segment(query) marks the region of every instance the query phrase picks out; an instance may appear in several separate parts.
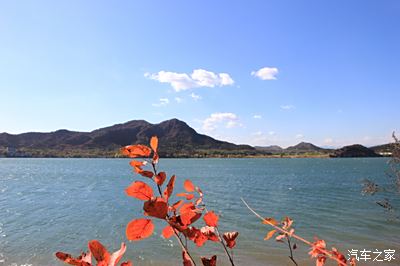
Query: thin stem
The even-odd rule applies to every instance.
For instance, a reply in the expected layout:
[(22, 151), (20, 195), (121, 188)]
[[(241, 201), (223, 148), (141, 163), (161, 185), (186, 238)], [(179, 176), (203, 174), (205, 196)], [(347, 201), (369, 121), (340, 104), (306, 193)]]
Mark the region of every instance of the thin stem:
[(187, 253), (185, 254), (188, 254), (189, 257), (194, 266), (196, 266), (196, 264), (194, 260), (189, 252), (187, 248), (184, 244), (182, 240), (179, 236), (175, 231), (174, 229), (174, 234), (180, 244), (180, 245), (182, 249), (183, 250)]
[[(234, 264), (233, 259), (229, 253), (229, 251), (228, 251), (226, 246), (223, 240), (223, 238), (222, 238), (217, 226), (216, 225), (215, 230), (216, 232), (220, 242), (222, 245), (224, 249), (224, 250), (228, 257), (230, 261), (232, 266), (234, 266)], [(203, 201), (204, 206), (204, 210), (207, 212), (208, 212), (207, 207), (206, 207), (204, 202)]]
[(233, 259), (229, 253), (229, 251), (228, 251), (226, 246), (222, 238), (220, 233), (219, 232), (218, 227), (215, 227), (215, 231), (217, 232), (217, 235), (220, 241), (220, 242), (222, 245), (230, 261), (232, 266), (234, 266), (234, 262)]
[(256, 216), (261, 219), (264, 223), (268, 224), (278, 231), (283, 233), (286, 235), (290, 235), (294, 238), (316, 249), (330, 258), (335, 260), (341, 265), (346, 266), (347, 264), (341, 261), (335, 257), (331, 255), (328, 251), (316, 247), (309, 241), (293, 233), (293, 234), (275, 225), (269, 221), (265, 219), (250, 207), (247, 203), (242, 197), (241, 199), (242, 201), (251, 212)]
[(290, 251), (290, 255), (289, 257), (296, 266), (298, 266), (297, 262), (294, 260), (292, 247), (291, 244), (290, 237), (286, 235), (288, 246)]
[[(151, 162), (155, 177), (156, 175), (157, 177), (157, 171), (154, 163), (152, 162)], [(161, 197), (162, 197), (162, 193), (160, 185), (157, 184), (158, 191)]]
[[(196, 266), (196, 264), (188, 249), (187, 248), (187, 239), (186, 241), (186, 245), (184, 244), (182, 240), (176, 232), (174, 228), (173, 227), (175, 237), (176, 237), (183, 251), (184, 250), (189, 257), (194, 266)], [(155, 175), (157, 175), (157, 171), (154, 163), (152, 161), (151, 164)], [(162, 197), (162, 194), (160, 185), (157, 184), (158, 191), (161, 197)], [(169, 217), (168, 215), (167, 219)], [(167, 220), (166, 220), (167, 222), (169, 221)], [(186, 236), (185, 237), (186, 239)]]

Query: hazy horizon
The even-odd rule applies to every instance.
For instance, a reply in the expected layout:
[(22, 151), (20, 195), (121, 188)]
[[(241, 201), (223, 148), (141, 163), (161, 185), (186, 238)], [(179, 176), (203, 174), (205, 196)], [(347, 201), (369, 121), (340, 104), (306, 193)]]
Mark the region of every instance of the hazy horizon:
[[(340, 148), (344, 146), (355, 144), (360, 144), (369, 147), (385, 144), (393, 142), (393, 138), (389, 137), (387, 142), (383, 143), (378, 143), (371, 145), (367, 145), (362, 143), (361, 141), (357, 142), (350, 143), (350, 142), (341, 146), (330, 146), (312, 142), (307, 140), (308, 139), (297, 141), (299, 142), (293, 142), (293, 143), (286, 146), (275, 144), (277, 143), (272, 143), (265, 145), (253, 145), (249, 143), (242, 143), (232, 142), (238, 145), (242, 145), (240, 144), (246, 145), (257, 146), (261, 147), (274, 146), (276, 145), (281, 147), (282, 148), (287, 148), (303, 142), (311, 143), (322, 148), (328, 148), (326, 149), (333, 148), (331, 149)], [(98, 128), (93, 128), (95, 129), (84, 131), (86, 130), (77, 130), (65, 128), (61, 128), (48, 131), (29, 131), (16, 133), (4, 132), (0, 132), (0, 134), (2, 133), (6, 133), (10, 134), (15, 135), (26, 133), (50, 133), (55, 132), (61, 130), (65, 130), (77, 132), (91, 132), (95, 130), (119, 124), (122, 124), (130, 121), (139, 120), (145, 120), (143, 119), (132, 119), (132, 120), (121, 122), (115, 123), (111, 125), (105, 125)], [(152, 124), (157, 124), (168, 120), (177, 119), (179, 118), (172, 118), (168, 119), (153, 123), (146, 121)], [(194, 128), (195, 129), (197, 133), (203, 134), (196, 129)], [(221, 140), (223, 141), (225, 140), (216, 138), (217, 140)], [(189, 126), (193, 128), (192, 126), (188, 124)], [(184, 120), (178, 119), (182, 121)], [(186, 121), (183, 122), (187, 123)]]

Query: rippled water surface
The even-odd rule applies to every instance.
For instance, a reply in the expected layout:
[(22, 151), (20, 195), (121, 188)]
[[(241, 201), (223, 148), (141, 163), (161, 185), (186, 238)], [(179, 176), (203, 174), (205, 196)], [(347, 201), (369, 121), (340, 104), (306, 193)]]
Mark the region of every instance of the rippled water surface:
[[(270, 228), (262, 224), (246, 208), (239, 198), (244, 197), (263, 216), (281, 217), (287, 215), (294, 219), (296, 232), (311, 240), (317, 235), (346, 253), (348, 248), (373, 250), (396, 249), (397, 260), (389, 265), (400, 265), (400, 222), (388, 220), (389, 216), (374, 203), (374, 198), (360, 195), (361, 181), (365, 178), (373, 179), (382, 183), (386, 182), (387, 158), (363, 159), (161, 159), (160, 168), (178, 176), (176, 191), (181, 190), (183, 181), (188, 178), (203, 189), (207, 206), (221, 213), (220, 229), (224, 231), (233, 230), (240, 231), (237, 248), (234, 253), (239, 265), (291, 265), (287, 258), (287, 251), (282, 244), (271, 241), (263, 241), (263, 237)], [(125, 226), (131, 219), (141, 217), (141, 201), (125, 196), (123, 189), (136, 179), (145, 179), (133, 174), (127, 160), (123, 159), (0, 159), (0, 265), (63, 265), (54, 259), (54, 253), (60, 250), (76, 254), (86, 248), (87, 240), (98, 239), (108, 247), (116, 249), (125, 238)], [(180, 265), (181, 252), (176, 241), (164, 240), (159, 236), (163, 225), (156, 222), (156, 233), (150, 238), (140, 242), (129, 243), (126, 258), (132, 259), (136, 265)], [(221, 265), (228, 265), (220, 247), (208, 242), (205, 247), (195, 251), (204, 255), (218, 254)], [(296, 253), (301, 265), (313, 265), (306, 257), (307, 248), (301, 245)]]

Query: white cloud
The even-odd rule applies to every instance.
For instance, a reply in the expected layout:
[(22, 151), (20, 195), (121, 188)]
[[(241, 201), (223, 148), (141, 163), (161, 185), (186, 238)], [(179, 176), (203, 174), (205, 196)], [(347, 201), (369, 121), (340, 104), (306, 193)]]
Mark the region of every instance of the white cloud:
[(279, 72), (277, 68), (273, 67), (265, 67), (253, 72), (252, 70), (251, 75), (257, 77), (262, 80), (276, 80), (276, 76), (278, 73)]
[(191, 93), (191, 97), (196, 101), (200, 100), (203, 98), (201, 96), (194, 93)]
[(281, 105), (280, 108), (284, 110), (290, 110), (295, 109), (295, 106), (293, 105)]
[(232, 113), (213, 113), (207, 118), (203, 121), (202, 129), (207, 132), (213, 131), (217, 128), (219, 124), (224, 124), (226, 128), (231, 128), (236, 127), (241, 125), (236, 114)]
[(268, 134), (272, 136), (274, 136), (276, 133), (273, 131), (269, 131)]
[(297, 139), (303, 139), (304, 137), (304, 135), (302, 134), (298, 134), (294, 137)]
[(261, 115), (257, 115), (257, 114), (252, 117), (255, 119), (260, 119), (263, 117)]
[(202, 69), (195, 69), (190, 75), (186, 73), (180, 73), (165, 71), (160, 71), (157, 73), (145, 73), (144, 76), (150, 79), (156, 80), (162, 83), (169, 83), (172, 87), (177, 92), (193, 88), (202, 87), (210, 87), (234, 85), (234, 81), (229, 74), (225, 73), (216, 73)]
[(228, 121), (226, 124), (226, 128), (233, 128), (238, 126), (242, 126), (241, 125), (238, 121), (236, 121), (230, 120), (232, 121)]
[(180, 103), (184, 100), (183, 99), (179, 97), (175, 97), (175, 101), (178, 103)]
[(160, 98), (158, 103), (153, 103), (152, 105), (155, 107), (159, 107), (166, 106), (170, 102), (168, 98)]

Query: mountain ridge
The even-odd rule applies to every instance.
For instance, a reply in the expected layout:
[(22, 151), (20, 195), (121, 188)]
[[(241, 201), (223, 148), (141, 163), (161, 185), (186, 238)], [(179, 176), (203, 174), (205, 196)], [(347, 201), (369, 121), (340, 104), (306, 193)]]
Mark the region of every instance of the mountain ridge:
[(51, 132), (32, 132), (17, 134), (0, 133), (0, 147), (2, 147), (7, 153), (10, 147), (12, 151), (18, 150), (27, 156), (38, 157), (111, 157), (118, 156), (119, 148), (126, 145), (144, 143), (148, 143), (151, 136), (156, 135), (160, 138), (160, 155), (166, 157), (190, 157), (242, 155), (247, 155), (256, 154), (255, 148), (249, 145), (238, 145), (224, 141), (217, 140), (211, 137), (198, 133), (183, 121), (174, 118), (156, 124), (152, 124), (144, 120), (133, 120), (123, 123), (115, 124), (111, 126), (101, 128), (88, 132), (71, 131), (64, 129), (58, 130)]
[(104, 127), (87, 132), (62, 129), (50, 132), (30, 132), (18, 134), (0, 133), (0, 156), (19, 157), (120, 157), (119, 149), (124, 145), (148, 143), (151, 136), (156, 135), (160, 138), (160, 156), (165, 157), (273, 157), (356, 157), (366, 157), (384, 155), (390, 155), (391, 144), (378, 145), (370, 148), (351, 145), (336, 149), (326, 149), (307, 142), (301, 142), (285, 149), (277, 145), (261, 146), (240, 145), (215, 139), (209, 136), (197, 132), (183, 121), (175, 118), (153, 124), (143, 120), (133, 120)]

